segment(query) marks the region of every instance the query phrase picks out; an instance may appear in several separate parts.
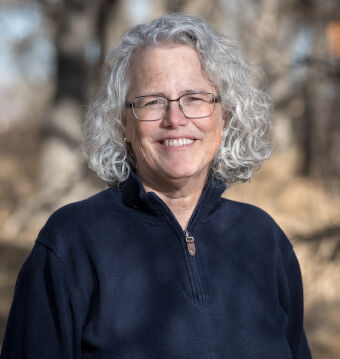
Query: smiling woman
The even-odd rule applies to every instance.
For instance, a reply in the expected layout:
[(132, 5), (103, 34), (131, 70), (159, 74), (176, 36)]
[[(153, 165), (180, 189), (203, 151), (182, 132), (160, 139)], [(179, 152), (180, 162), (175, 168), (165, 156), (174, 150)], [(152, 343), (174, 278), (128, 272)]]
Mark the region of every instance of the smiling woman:
[(235, 44), (217, 32), (202, 19), (175, 13), (132, 28), (124, 35), (120, 44), (109, 57), (107, 81), (97, 102), (91, 107), (84, 125), (84, 151), (92, 168), (109, 184), (110, 188), (86, 200), (63, 207), (53, 214), (40, 233), (34, 247), (19, 276), (4, 343), (1, 359), (10, 358), (110, 359), (115, 358), (210, 358), (307, 359), (311, 358), (303, 327), (303, 296), (301, 276), (298, 262), (290, 242), (272, 219), (259, 208), (221, 198), (227, 183), (247, 180), (271, 154), (269, 110), (271, 106), (268, 97), (251, 82), (254, 71), (244, 60)]
[[(208, 174), (210, 165), (221, 143), (225, 122), (224, 114), (220, 104), (215, 105), (214, 100), (217, 96), (216, 89), (205, 76), (196, 50), (186, 45), (170, 45), (162, 47), (151, 47), (137, 52), (132, 59), (130, 70), (130, 80), (132, 84), (127, 93), (127, 99), (133, 104), (143, 96), (149, 96), (162, 95), (165, 102), (163, 113), (154, 112), (154, 98), (152, 102), (139, 101), (134, 112), (128, 110), (123, 119), (124, 130), (127, 141), (130, 142), (135, 159), (137, 173), (144, 185), (153, 190), (167, 203), (164, 193), (168, 194), (170, 190), (176, 193), (176, 197), (191, 196), (196, 195), (190, 212), (192, 212), (202, 191)], [(187, 212), (186, 218), (180, 223), (185, 230), (191, 214)], [(201, 111), (192, 110), (193, 105), (188, 105), (188, 100), (196, 102), (196, 106)], [(171, 103), (167, 98), (179, 99)], [(203, 103), (199, 107), (198, 98)], [(141, 117), (136, 117), (136, 110)]]
[[(225, 116), (228, 120), (224, 129), (221, 144), (209, 168), (209, 174), (222, 179), (226, 183), (248, 180), (251, 176), (271, 154), (271, 123), (269, 118), (271, 107), (271, 102), (268, 96), (256, 86), (253, 80), (259, 76), (259, 70), (247, 64), (235, 42), (219, 34), (207, 23), (197, 18), (177, 15), (167, 16), (168, 21), (156, 20), (149, 25), (143, 24), (135, 26), (125, 34), (119, 46), (109, 54), (107, 65), (108, 69), (107, 80), (102, 89), (102, 93), (89, 112), (85, 123), (83, 149), (89, 161), (90, 167), (94, 169), (100, 177), (111, 184), (121, 183), (127, 179), (131, 168), (135, 168), (136, 164), (133, 152), (129, 151), (124, 142), (123, 120), (128, 91), (134, 90), (135, 80), (149, 75), (157, 78), (154, 67), (141, 62), (133, 72), (133, 68), (139, 60), (139, 56), (148, 57), (152, 62), (153, 56), (160, 57), (164, 50), (176, 47), (190, 47), (195, 53), (196, 59), (191, 70), (210, 83), (208, 87), (215, 89), (212, 93), (217, 95)], [(189, 92), (206, 92), (207, 86), (198, 88), (196, 84), (195, 88), (185, 88)], [(147, 95), (162, 95), (162, 93), (148, 93), (140, 90), (136, 97)], [(177, 60), (177, 67), (182, 67), (178, 64), (185, 60), (186, 54), (182, 53)], [(161, 81), (166, 81), (167, 73), (161, 72)], [(163, 54), (167, 61), (162, 65), (170, 67), (168, 59)], [(183, 68), (182, 76), (189, 70)], [(158, 49), (153, 55), (151, 49)], [(171, 82), (166, 86), (174, 86)]]

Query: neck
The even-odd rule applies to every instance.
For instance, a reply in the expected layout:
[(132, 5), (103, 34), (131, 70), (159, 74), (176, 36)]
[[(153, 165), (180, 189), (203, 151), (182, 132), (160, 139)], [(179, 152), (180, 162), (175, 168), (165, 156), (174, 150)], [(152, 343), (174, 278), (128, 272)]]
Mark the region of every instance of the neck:
[(190, 219), (195, 208), (199, 200), (205, 185), (207, 174), (202, 175), (194, 178), (188, 178), (163, 181), (154, 181), (146, 176), (142, 176), (138, 173), (146, 192), (154, 192), (162, 199), (172, 212), (184, 231), (186, 229)]

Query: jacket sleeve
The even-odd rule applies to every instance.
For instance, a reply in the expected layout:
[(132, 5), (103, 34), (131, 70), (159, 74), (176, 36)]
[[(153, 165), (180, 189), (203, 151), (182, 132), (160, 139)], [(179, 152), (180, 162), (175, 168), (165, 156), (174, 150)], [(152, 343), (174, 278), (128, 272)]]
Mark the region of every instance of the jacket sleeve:
[(36, 359), (40, 358), (49, 359), (75, 359), (80, 357), (78, 334), (76, 333), (73, 307), (69, 288), (66, 284), (60, 260), (50, 249), (41, 244), (36, 243), (31, 253), (24, 264), (19, 274), (16, 285), (14, 297), (9, 316), (0, 359)]
[(303, 289), (301, 273), (299, 264), (293, 249), (291, 249), (286, 272), (288, 298), (287, 298), (285, 306), (288, 314), (288, 321), (286, 329), (286, 337), (291, 349), (293, 359), (307, 359), (311, 358), (311, 355), (308, 344), (303, 325), (304, 310), (303, 305)]

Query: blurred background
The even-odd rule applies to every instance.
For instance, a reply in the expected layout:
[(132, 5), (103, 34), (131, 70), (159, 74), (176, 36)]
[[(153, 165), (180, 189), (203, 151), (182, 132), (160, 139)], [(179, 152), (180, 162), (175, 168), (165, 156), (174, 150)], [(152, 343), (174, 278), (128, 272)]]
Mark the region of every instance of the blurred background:
[(101, 79), (103, 59), (129, 26), (167, 13), (179, 11), (201, 16), (214, 24), (218, 31), (237, 39), (250, 62), (261, 67), (266, 75), (264, 85), (274, 99), (275, 150), (271, 160), (248, 182), (231, 186), (223, 195), (229, 198), (255, 204), (269, 212), (291, 239), (300, 262), (304, 281), (305, 299), (305, 327), (314, 358), (340, 359), (340, 80), (340, 5), (338, 0), (117, 0), (0, 0), (0, 314), (0, 346), (4, 332), (17, 274), (33, 244), (39, 230), (53, 211), (66, 203), (85, 198), (105, 188), (105, 184), (89, 171), (80, 151), (81, 123), (89, 101), (95, 95)]

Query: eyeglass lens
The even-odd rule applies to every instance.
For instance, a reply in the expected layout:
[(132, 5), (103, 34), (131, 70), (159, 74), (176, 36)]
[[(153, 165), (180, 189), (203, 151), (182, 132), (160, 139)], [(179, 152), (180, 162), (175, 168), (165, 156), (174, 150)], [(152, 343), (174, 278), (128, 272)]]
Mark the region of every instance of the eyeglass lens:
[[(180, 109), (184, 115), (189, 118), (201, 118), (210, 116), (214, 109), (215, 103), (215, 99), (213, 95), (209, 93), (195, 93), (193, 94), (186, 94), (178, 99)], [(146, 121), (155, 121), (164, 118), (169, 106), (169, 101), (165, 97), (159, 96), (142, 96), (134, 99), (133, 102), (133, 109), (137, 118)]]

